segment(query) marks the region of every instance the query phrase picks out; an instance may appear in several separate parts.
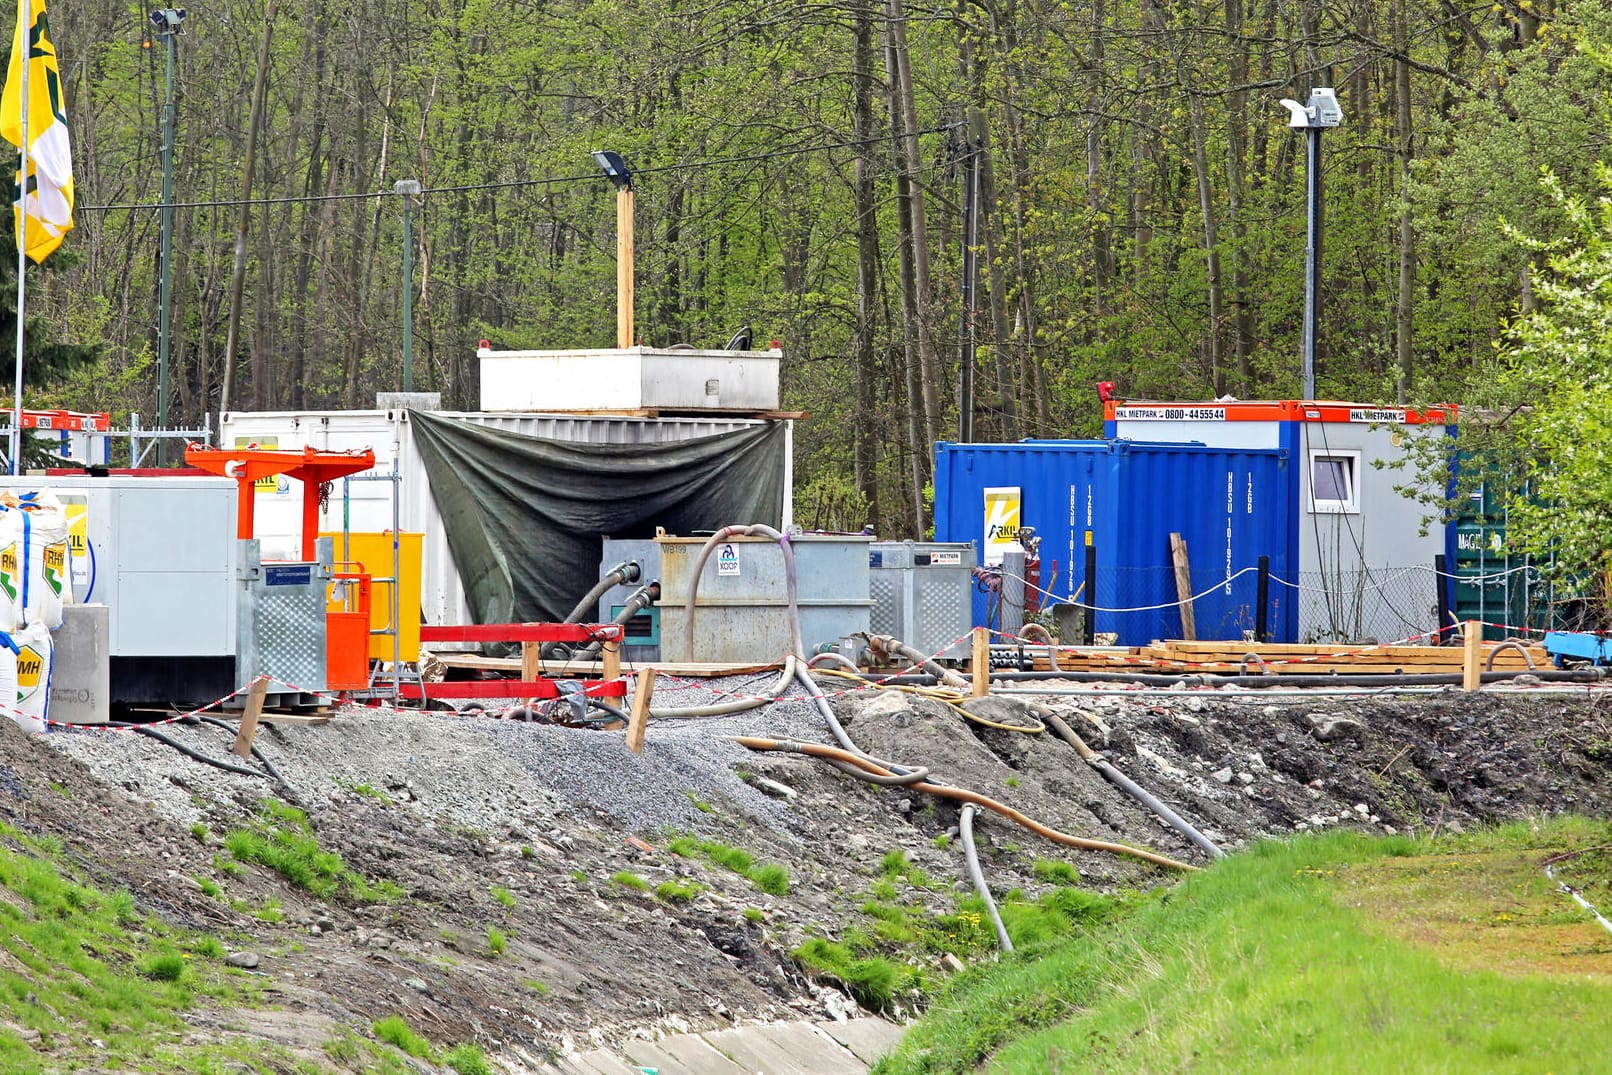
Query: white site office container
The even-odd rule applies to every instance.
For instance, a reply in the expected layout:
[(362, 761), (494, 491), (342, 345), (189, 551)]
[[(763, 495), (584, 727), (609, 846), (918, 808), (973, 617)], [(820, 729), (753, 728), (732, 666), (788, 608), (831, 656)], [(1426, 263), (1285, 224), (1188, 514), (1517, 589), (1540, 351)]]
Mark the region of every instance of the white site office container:
[[(422, 622), (441, 626), (474, 623), (405, 411), (385, 410), (305, 412), (235, 412), (222, 415), (220, 445), (227, 448), (255, 444), (263, 448), (340, 450), (373, 449), (377, 461), (370, 475), (390, 475), (394, 458), (400, 467), (398, 529), (422, 534)], [(717, 416), (658, 419), (501, 412), (438, 412), (434, 414), (491, 428), (573, 443), (606, 444), (660, 444), (728, 433), (766, 423), (773, 420)], [(321, 531), (334, 531), (347, 530), (376, 532), (393, 529), (391, 481), (352, 481), (344, 484), (338, 479), (318, 518)], [(299, 483), (283, 478), (257, 490), (255, 522), (265, 559), (297, 559), (302, 490)], [(791, 519), (792, 423), (786, 422), (784, 523)], [(373, 575), (389, 574), (391, 565), (364, 565)], [(592, 564), (578, 567), (591, 573)]]
[(768, 411), (778, 409), (781, 351), (716, 351), (638, 347), (622, 349), (478, 351), (483, 408), (578, 411), (631, 410)]

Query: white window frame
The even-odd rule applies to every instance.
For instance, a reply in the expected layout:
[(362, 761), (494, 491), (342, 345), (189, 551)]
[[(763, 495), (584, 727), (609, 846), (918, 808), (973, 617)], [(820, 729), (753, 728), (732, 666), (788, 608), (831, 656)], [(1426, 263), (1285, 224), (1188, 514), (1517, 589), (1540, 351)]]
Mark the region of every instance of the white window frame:
[[(1360, 484), (1362, 472), (1362, 454), (1361, 450), (1339, 449), (1311, 449), (1309, 453), (1309, 465), (1307, 480), (1311, 512), (1317, 514), (1360, 514)], [(1323, 462), (1332, 463), (1343, 463), (1348, 485), (1347, 496), (1343, 498), (1318, 498), (1316, 494), (1317, 465)]]

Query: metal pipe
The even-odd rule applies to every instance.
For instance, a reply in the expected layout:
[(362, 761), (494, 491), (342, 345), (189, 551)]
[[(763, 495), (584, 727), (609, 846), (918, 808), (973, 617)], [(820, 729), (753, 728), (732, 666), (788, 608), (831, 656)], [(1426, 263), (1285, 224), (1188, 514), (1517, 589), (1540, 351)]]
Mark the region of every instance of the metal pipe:
[(976, 891), (984, 904), (997, 936), (1001, 951), (1012, 952), (1015, 948), (1001, 918), (980, 866), (973, 836), (973, 817), (977, 807), (969, 802), (962, 807), (959, 820), (959, 831), (964, 850), (967, 868)]

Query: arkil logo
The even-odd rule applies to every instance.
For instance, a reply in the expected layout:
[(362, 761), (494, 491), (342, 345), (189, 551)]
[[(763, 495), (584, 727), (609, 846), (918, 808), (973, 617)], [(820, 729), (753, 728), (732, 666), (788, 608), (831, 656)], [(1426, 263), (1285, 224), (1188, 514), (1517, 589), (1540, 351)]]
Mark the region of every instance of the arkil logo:
[(16, 542), (0, 550), (0, 586), (9, 600), (15, 601), (18, 596), (18, 582), (20, 575), (18, 564), (18, 551)]
[(46, 583), (55, 595), (60, 596), (63, 592), (68, 550), (67, 542), (61, 542), (44, 547), (42, 554), (43, 571)]

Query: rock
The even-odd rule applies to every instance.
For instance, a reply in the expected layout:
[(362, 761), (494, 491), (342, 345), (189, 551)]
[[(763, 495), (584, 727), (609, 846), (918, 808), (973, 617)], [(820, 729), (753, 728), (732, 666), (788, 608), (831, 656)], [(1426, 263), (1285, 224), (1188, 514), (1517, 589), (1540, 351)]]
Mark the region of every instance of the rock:
[(417, 978), (408, 978), (402, 983), (407, 987), (423, 994), (429, 994), (431, 990), (429, 986), (423, 979)]
[(1268, 768), (1261, 754), (1256, 752), (1248, 755), (1247, 760), (1250, 769), (1254, 772), (1264, 772)]
[(988, 695), (981, 698), (971, 698), (961, 703), (961, 708), (972, 715), (995, 723), (1020, 727), (1035, 727), (1038, 721), (1030, 704), (1018, 698), (998, 695)]
[(1251, 785), (1255, 779), (1252, 774), (1245, 772), (1236, 773), (1236, 779), (1241, 783), (1245, 785)]
[(758, 790), (774, 798), (786, 800), (794, 800), (798, 794), (793, 788), (772, 779), (757, 777), (754, 782)]
[(1222, 784), (1229, 784), (1233, 777), (1233, 771), (1228, 767), (1216, 771), (1211, 774), (1212, 779)]
[(948, 952), (943, 954), (940, 958), (939, 962), (940, 968), (949, 973), (956, 973), (961, 971), (964, 967), (962, 960), (954, 954)]
[(1185, 706), (1190, 712), (1197, 713), (1203, 712), (1206, 708), (1206, 704), (1203, 699), (1196, 697), (1188, 697), (1185, 701)]
[(890, 718), (900, 715), (911, 716), (912, 711), (906, 695), (902, 692), (893, 690), (875, 691), (872, 697), (861, 707), (859, 715), (862, 718)]
[(257, 953), (249, 951), (238, 951), (229, 954), (226, 959), (228, 966), (244, 969), (252, 969), (258, 966), (261, 960)]
[(1135, 749), (1137, 757), (1153, 766), (1166, 775), (1176, 779), (1184, 779), (1188, 774), (1155, 752), (1139, 745)]
[(1365, 728), (1359, 721), (1344, 717), (1335, 717), (1319, 713), (1306, 714), (1306, 720), (1312, 728), (1312, 734), (1317, 740), (1325, 742), (1348, 737), (1358, 738)]

